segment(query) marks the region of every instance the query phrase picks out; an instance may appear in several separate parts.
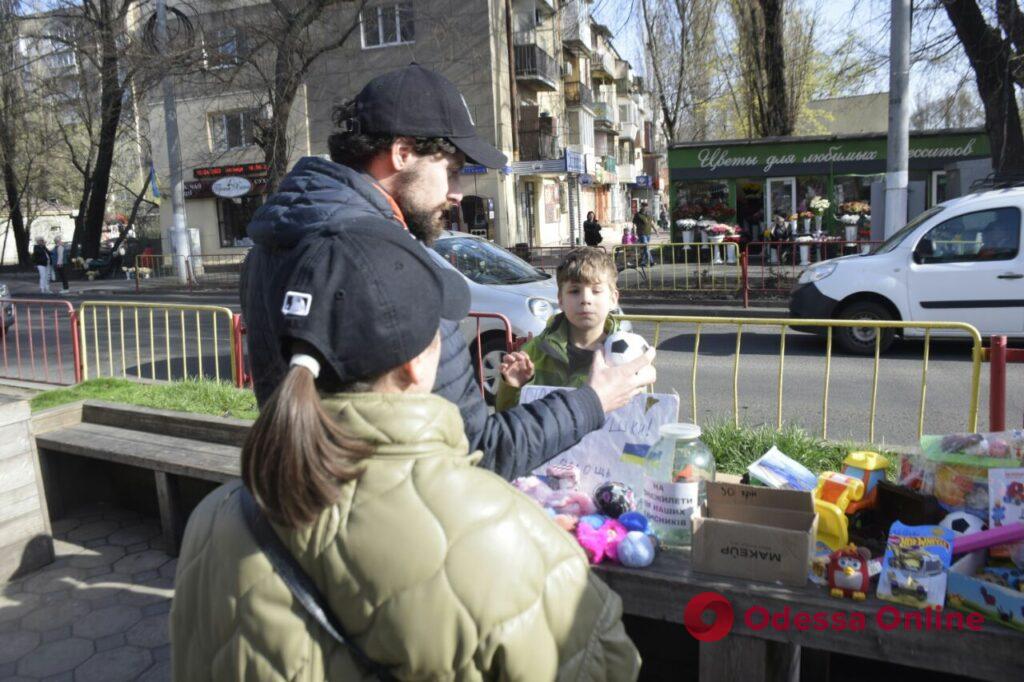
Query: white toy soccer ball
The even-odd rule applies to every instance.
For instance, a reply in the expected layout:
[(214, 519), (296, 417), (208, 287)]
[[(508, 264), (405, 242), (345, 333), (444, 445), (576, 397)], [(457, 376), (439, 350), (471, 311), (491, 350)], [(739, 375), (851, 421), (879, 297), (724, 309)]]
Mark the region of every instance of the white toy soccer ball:
[(967, 535), (987, 529), (987, 523), (976, 515), (963, 511), (956, 511), (949, 514), (940, 522), (940, 526), (944, 528), (952, 531), (957, 535)]
[(617, 331), (608, 336), (604, 345), (604, 354), (606, 362), (612, 366), (618, 366), (629, 362), (643, 355), (649, 347), (645, 339), (640, 335), (625, 331)]

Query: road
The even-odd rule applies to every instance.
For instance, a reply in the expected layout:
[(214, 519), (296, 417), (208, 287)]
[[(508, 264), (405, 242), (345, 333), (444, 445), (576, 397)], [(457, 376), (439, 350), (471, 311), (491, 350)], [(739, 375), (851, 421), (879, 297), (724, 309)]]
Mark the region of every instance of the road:
[[(112, 307), (110, 332), (114, 354), (108, 354), (106, 310), (101, 307), (95, 327), (91, 318), (86, 320), (89, 376), (119, 374), (123, 363), (128, 374), (156, 378), (196, 376), (201, 355), (203, 374), (212, 377), (216, 364), (222, 376), (230, 377), (229, 327), (217, 321), (217, 350), (212, 346), (215, 321), (203, 315), (198, 326), (204, 345), (201, 354), (196, 346), (195, 315), (186, 315), (186, 362), (182, 362), (180, 316), (171, 316), (168, 330), (161, 315), (155, 315), (153, 345), (157, 363), (150, 363), (148, 312), (140, 312), (139, 357), (135, 355), (134, 312), (125, 312), (125, 355), (121, 354), (119, 313)], [(915, 444), (921, 391), (923, 342), (904, 340), (881, 359), (876, 400), (875, 443), (905, 445)], [(964, 341), (933, 341), (930, 348), (924, 432), (943, 433), (966, 428), (971, 375), (970, 346)], [(741, 424), (776, 424), (779, 371), (779, 328), (745, 326), (741, 340), (738, 399)], [(787, 335), (783, 380), (783, 420), (821, 433), (825, 369), (825, 339), (789, 331)], [(828, 437), (865, 442), (869, 436), (873, 359), (845, 356), (837, 350), (831, 360), (828, 411)], [(702, 331), (697, 364), (697, 420), (702, 423), (733, 418), (733, 374), (736, 346), (735, 327), (711, 326)], [(680, 393), (682, 420), (691, 419), (691, 380), (695, 328), (691, 327), (663, 329), (658, 342), (659, 391)], [(28, 377), (29, 345), (35, 354), (37, 380), (42, 380), (43, 337), (38, 311), (33, 312), (32, 335), (23, 311), (19, 311), (18, 333), (9, 333), (0, 358), (0, 375)], [(239, 306), (236, 295), (142, 295), (118, 293), (86, 295), (89, 300), (130, 303), (145, 301), (226, 306), (237, 313)], [(52, 377), (60, 367), (67, 378), (71, 372), (69, 332), (60, 334), (62, 358), (57, 360), (56, 337), (50, 332), (46, 346), (47, 367)], [(1024, 382), (1012, 381), (1017, 372), (1012, 365), (1008, 383), (1007, 422), (1017, 426), (1024, 411)], [(987, 426), (988, 365), (982, 365), (979, 427)], [(652, 341), (654, 328), (638, 324), (636, 330)], [(44, 315), (48, 332), (54, 326), (52, 309)], [(19, 346), (23, 363), (16, 364), (15, 341)], [(166, 358), (171, 357), (169, 373)]]

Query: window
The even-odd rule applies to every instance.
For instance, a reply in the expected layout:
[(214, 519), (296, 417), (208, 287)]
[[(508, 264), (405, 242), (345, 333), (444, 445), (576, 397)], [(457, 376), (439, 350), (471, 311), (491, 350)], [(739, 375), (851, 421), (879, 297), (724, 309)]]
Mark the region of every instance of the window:
[(244, 56), (245, 38), (242, 32), (237, 27), (224, 27), (213, 31), (206, 37), (206, 64), (208, 68), (223, 68), (238, 65), (240, 58)]
[(246, 196), (228, 199), (224, 198), (217, 198), (217, 210), (221, 247), (240, 247), (253, 245), (246, 233), (247, 227), (255, 212), (264, 202), (264, 195)]
[(361, 14), (362, 39), (364, 48), (380, 47), (413, 42), (415, 37), (413, 12), (411, 3), (400, 3), (365, 9)]
[(255, 144), (255, 123), (258, 117), (258, 110), (249, 110), (210, 114), (209, 120), (211, 147), (212, 151), (225, 151)]
[(917, 244), (914, 254), (916, 262), (924, 264), (979, 261), (1010, 260), (1016, 257), (1019, 249), (1021, 216), (1018, 208), (1001, 208), (970, 213), (946, 220), (930, 230)]
[(547, 277), (516, 256), (485, 240), (462, 237), (438, 239), (433, 245), (433, 249), (470, 280), (479, 284), (522, 284), (541, 280)]
[(931, 190), (931, 197), (932, 205), (938, 204), (944, 202), (948, 198), (947, 187), (947, 175), (946, 171), (933, 171), (931, 179), (932, 183)]

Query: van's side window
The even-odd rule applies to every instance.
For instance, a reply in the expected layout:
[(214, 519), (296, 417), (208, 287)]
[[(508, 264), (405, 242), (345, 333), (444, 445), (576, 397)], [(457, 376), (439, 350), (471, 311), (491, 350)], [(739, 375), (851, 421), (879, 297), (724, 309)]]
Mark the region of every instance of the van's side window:
[(915, 261), (920, 264), (983, 261), (1010, 260), (1016, 257), (1019, 251), (1021, 232), (1021, 214), (1018, 208), (1007, 207), (976, 212), (955, 217), (932, 228), (917, 244), (914, 254)]

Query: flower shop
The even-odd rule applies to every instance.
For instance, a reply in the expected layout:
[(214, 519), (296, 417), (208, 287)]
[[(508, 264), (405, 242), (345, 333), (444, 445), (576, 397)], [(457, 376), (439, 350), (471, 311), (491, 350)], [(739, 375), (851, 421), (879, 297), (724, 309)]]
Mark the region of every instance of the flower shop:
[[(673, 242), (708, 241), (709, 229), (724, 224), (731, 225), (744, 242), (757, 241), (795, 240), (802, 236), (837, 237), (850, 241), (871, 239), (871, 184), (885, 178), (887, 142), (885, 133), (852, 136), (838, 135), (680, 143), (671, 146), (668, 157)], [(909, 147), (909, 180), (925, 182), (927, 207), (946, 200), (946, 167), (953, 162), (989, 157), (989, 137), (981, 128), (911, 132)]]

